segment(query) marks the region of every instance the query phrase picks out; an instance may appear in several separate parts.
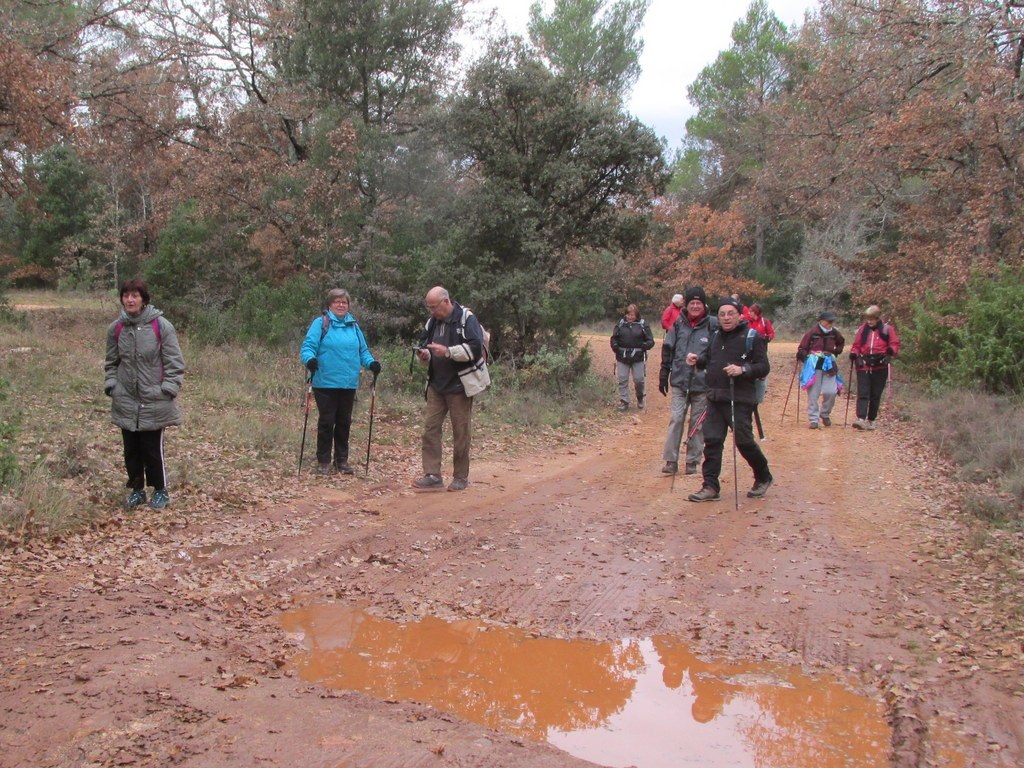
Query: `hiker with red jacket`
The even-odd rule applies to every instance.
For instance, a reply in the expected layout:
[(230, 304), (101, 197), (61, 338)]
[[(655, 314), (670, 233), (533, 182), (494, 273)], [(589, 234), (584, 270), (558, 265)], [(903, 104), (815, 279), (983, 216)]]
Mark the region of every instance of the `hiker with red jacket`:
[[(747, 308), (746, 319), (748, 323), (748, 327), (757, 331), (767, 342), (771, 342), (775, 337), (775, 330), (770, 320), (764, 316), (759, 305), (755, 303), (751, 305)], [(767, 384), (767, 376), (756, 381), (756, 400), (758, 404), (762, 403), (766, 394)]]
[(882, 397), (888, 380), (890, 359), (899, 353), (900, 344), (895, 328), (881, 320), (881, 310), (876, 304), (867, 308), (863, 314), (864, 322), (856, 333), (849, 355), (855, 366), (857, 381), (856, 419), (852, 425), (854, 429), (874, 431)]
[(149, 507), (162, 510), (170, 503), (164, 465), (163, 434), (166, 427), (183, 423), (177, 397), (182, 385), (185, 365), (174, 326), (151, 303), (147, 286), (142, 280), (130, 279), (123, 283), (120, 290), (122, 309), (119, 318), (107, 328), (104, 393), (111, 398), (112, 422), (121, 429), (128, 488), (132, 490), (125, 505), (129, 510), (146, 503), (145, 485), (155, 488)]
[(828, 427), (832, 424), (830, 416), (838, 393), (837, 378), (839, 371), (838, 358), (842, 353), (845, 343), (844, 336), (833, 326), (837, 316), (832, 311), (825, 311), (819, 314), (817, 322), (801, 339), (796, 355), (798, 361), (805, 364), (805, 374), (811, 368), (808, 375), (801, 375), (801, 386), (807, 389), (808, 393), (807, 415), (810, 429), (819, 429), (819, 420), (823, 426)]
[(667, 332), (671, 329), (678, 318), (685, 308), (686, 303), (683, 295), (678, 293), (673, 295), (670, 303), (663, 313), (661, 320), (661, 326)]

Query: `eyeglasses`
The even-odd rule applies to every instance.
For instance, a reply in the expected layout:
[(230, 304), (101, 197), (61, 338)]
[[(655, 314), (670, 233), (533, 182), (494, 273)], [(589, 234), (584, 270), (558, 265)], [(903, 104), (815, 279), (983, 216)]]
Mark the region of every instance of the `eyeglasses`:
[(429, 303), (425, 303), (425, 307), (430, 311), (432, 311), (441, 305), (445, 304), (446, 300), (441, 301), (433, 304)]

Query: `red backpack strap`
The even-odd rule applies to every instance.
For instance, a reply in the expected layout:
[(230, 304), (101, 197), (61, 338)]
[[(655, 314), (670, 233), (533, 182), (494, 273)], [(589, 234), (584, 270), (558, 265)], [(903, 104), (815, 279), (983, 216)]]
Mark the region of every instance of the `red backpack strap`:
[(116, 342), (119, 341), (119, 338), (123, 329), (123, 321), (119, 320), (115, 324), (114, 333)]

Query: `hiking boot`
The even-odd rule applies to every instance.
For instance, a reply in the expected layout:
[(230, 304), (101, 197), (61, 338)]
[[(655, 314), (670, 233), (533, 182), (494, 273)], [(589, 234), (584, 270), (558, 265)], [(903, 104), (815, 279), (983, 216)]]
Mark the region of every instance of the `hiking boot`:
[(645, 407), (646, 403), (646, 399), (644, 396), (643, 398), (639, 398), (637, 402), (637, 408), (642, 411)]
[(146, 503), (147, 499), (146, 492), (142, 489), (137, 489), (132, 491), (125, 503), (125, 508), (129, 510)]
[(709, 486), (703, 486), (699, 491), (688, 496), (688, 500), (692, 502), (702, 502), (719, 500), (720, 497), (719, 492)]
[(444, 486), (440, 475), (432, 474), (427, 474), (411, 483), (413, 486), (420, 489), (438, 489)]
[(468, 480), (463, 478), (454, 478), (448, 486), (448, 490), (453, 492), (465, 490), (468, 486)]
[(621, 399), (619, 405), (617, 406), (617, 410), (624, 411), (628, 410), (629, 405), (627, 401)]
[(151, 509), (160, 510), (166, 508), (170, 502), (170, 498), (166, 489), (157, 489), (154, 493), (149, 505)]
[(697, 473), (697, 464), (685, 464), (685, 475), (693, 475)]
[(820, 427), (819, 426), (818, 422), (811, 422), (809, 425), (809, 429), (816, 430)]
[(667, 461), (661, 470), (662, 474), (667, 474), (669, 475), (678, 473), (678, 462), (672, 461)]
[(316, 474), (322, 476), (328, 476), (333, 474), (334, 470), (333, 466), (329, 463), (322, 463), (318, 465), (316, 470)]
[(867, 429), (867, 423), (865, 420), (857, 418), (851, 425), (854, 429), (862, 430)]
[(826, 427), (830, 427), (832, 424), (830, 417), (823, 416), (822, 418), (821, 416), (821, 421), (822, 425)]
[(346, 461), (341, 461), (336, 464), (336, 468), (338, 472), (343, 474), (350, 475), (354, 474), (354, 470), (352, 466)]
[(752, 488), (746, 494), (748, 498), (759, 498), (764, 496), (773, 483), (773, 477), (769, 475), (765, 480), (756, 481)]
[(865, 428), (867, 430), (872, 431), (876, 429), (876, 425), (875, 421), (872, 420), (867, 422), (867, 424)]

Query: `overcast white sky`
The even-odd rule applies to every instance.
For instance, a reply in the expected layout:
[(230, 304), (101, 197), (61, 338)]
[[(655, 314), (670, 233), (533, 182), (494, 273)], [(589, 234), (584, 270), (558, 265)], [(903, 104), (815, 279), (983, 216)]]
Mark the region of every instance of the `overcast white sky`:
[[(745, 15), (751, 0), (652, 0), (646, 15), (642, 35), (644, 47), (641, 63), (643, 71), (634, 89), (629, 104), (631, 112), (667, 141), (670, 152), (679, 146), (685, 131), (685, 120), (695, 112), (686, 99), (686, 87), (696, 79), (699, 72), (731, 44), (731, 31), (734, 23)], [(477, 0), (470, 7), (473, 16), (492, 10), (505, 21), (508, 31), (524, 34), (531, 0)], [(768, 0), (768, 5), (785, 25), (802, 24), (805, 11), (818, 5), (816, 0)], [(547, 0), (545, 6), (549, 11), (554, 3)]]

